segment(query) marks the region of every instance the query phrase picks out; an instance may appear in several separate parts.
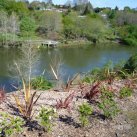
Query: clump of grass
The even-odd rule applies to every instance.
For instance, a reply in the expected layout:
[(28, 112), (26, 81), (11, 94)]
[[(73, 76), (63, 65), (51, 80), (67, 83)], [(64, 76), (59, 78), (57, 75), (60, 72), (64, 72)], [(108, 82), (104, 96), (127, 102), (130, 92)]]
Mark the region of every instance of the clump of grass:
[(131, 96), (133, 91), (132, 90), (132, 89), (127, 87), (123, 87), (120, 91), (120, 98), (124, 98), (129, 97)]
[(38, 90), (47, 90), (53, 87), (52, 84), (53, 83), (51, 83), (44, 78), (44, 76), (39, 76), (37, 77), (31, 81), (31, 85), (33, 89)]

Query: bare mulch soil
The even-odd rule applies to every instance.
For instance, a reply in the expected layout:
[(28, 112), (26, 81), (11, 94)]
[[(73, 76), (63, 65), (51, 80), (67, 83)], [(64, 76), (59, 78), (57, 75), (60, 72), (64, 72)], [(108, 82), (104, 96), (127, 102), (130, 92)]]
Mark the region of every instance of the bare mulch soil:
[[(42, 92), (42, 94), (40, 98), (34, 108), (36, 116), (38, 114), (41, 107), (41, 106), (50, 107), (55, 107), (56, 103), (56, 100), (61, 99), (65, 99), (68, 95), (74, 91), (75, 91), (75, 96), (71, 105), (72, 110), (61, 109), (57, 110), (58, 117), (54, 118), (53, 123), (52, 131), (49, 133), (43, 131), (43, 130), (39, 129), (39, 126), (34, 123), (36, 122), (32, 122), (30, 127), (24, 127), (24, 132), (20, 134), (16, 135), (13, 136), (16, 137), (40, 137), (38, 136), (45, 137), (137, 137), (137, 86), (136, 82), (135, 84), (132, 96), (124, 99), (120, 99), (119, 96), (119, 91), (118, 91), (120, 88), (125, 86), (126, 80), (119, 80), (121, 81), (116, 81), (112, 84), (112, 88), (115, 89), (115, 94), (117, 97), (116, 96), (115, 100), (118, 104), (118, 106), (121, 110), (118, 116), (116, 116), (113, 120), (109, 119), (104, 119), (102, 112), (98, 109), (97, 105), (96, 100), (91, 101), (90, 103), (94, 110), (94, 112), (91, 116), (89, 120), (90, 120), (90, 124), (86, 127), (81, 127), (80, 124), (79, 118), (79, 114), (77, 110), (79, 105), (83, 103), (83, 102), (87, 102), (87, 100), (81, 97), (81, 95), (80, 88), (76, 86), (72, 88), (69, 92), (58, 92), (51, 90), (49, 91), (38, 91), (37, 95), (38, 95)], [(16, 108), (13, 108), (12, 105), (15, 106), (14, 104), (15, 104), (14, 100), (12, 96), (13, 93), (7, 93), (7, 98), (3, 104), (1, 104), (1, 109), (2, 107), (5, 111), (15, 115), (18, 115)], [(22, 99), (22, 93), (18, 92), (14, 93), (20, 95), (20, 99)]]

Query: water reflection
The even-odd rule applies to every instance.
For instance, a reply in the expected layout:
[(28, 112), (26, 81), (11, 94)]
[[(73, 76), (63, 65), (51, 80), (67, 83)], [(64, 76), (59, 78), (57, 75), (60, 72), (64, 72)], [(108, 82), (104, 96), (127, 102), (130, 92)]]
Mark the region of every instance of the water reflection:
[[(79, 72), (86, 72), (92, 69), (92, 68), (99, 67), (103, 66), (104, 64), (111, 60), (115, 63), (119, 62), (121, 60), (126, 60), (129, 56), (137, 51), (137, 49), (123, 46), (114, 45), (110, 47), (110, 46), (101, 47), (97, 46), (93, 46), (89, 45), (91, 46), (87, 46), (76, 48), (65, 48), (45, 49), (40, 49), (38, 52), (39, 59), (37, 63), (36, 63), (33, 71), (33, 75), (40, 75), (45, 69), (45, 76), (49, 78), (50, 78), (51, 71), (50, 67), (51, 61), (56, 67), (56, 63), (60, 63), (60, 68), (59, 72), (65, 80), (67, 77)], [(11, 87), (11, 83), (15, 82), (11, 75), (9, 77), (9, 66), (12, 65), (13, 61), (19, 60), (20, 58), (20, 50), (18, 49), (7, 49), (1, 48), (0, 51), (0, 86), (5, 86), (7, 90), (12, 90)]]

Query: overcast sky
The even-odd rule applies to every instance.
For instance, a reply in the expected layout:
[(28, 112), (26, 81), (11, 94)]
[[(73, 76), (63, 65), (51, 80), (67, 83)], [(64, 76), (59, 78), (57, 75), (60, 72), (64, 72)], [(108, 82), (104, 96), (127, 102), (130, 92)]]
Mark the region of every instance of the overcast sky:
[[(137, 6), (137, 0), (90, 0), (93, 6), (96, 7), (110, 7), (115, 8), (115, 6), (118, 6), (120, 8), (124, 8), (122, 7), (128, 6), (132, 8), (136, 8)], [(66, 4), (64, 3), (68, 0), (53, 0), (54, 4)], [(33, 0), (28, 0), (31, 1)], [(41, 1), (43, 0), (38, 0)]]

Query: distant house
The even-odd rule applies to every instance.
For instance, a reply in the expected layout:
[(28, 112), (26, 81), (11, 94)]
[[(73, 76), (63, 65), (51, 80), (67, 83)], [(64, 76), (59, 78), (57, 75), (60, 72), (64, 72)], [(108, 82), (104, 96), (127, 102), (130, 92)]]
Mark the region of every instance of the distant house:
[(107, 14), (106, 14), (102, 12), (99, 14), (105, 19), (107, 19)]

